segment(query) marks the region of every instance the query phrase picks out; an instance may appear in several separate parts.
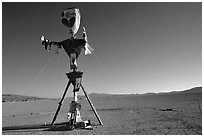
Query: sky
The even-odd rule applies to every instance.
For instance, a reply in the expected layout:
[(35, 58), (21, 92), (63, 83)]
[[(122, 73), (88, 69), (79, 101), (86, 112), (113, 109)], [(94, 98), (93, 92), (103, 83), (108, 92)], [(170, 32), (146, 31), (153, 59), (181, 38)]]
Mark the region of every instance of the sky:
[[(156, 92), (177, 91), (191, 88), (202, 85), (202, 2), (180, 3), (148, 3), (135, 2), (129, 3), (90, 3), (92, 2), (84, 3), (80, 2), (72, 3), (57, 2), (35, 3), (24, 3), (2, 2), (2, 93), (55, 98), (61, 97), (67, 84), (68, 80), (65, 73), (70, 72), (69, 59), (64, 50), (60, 50), (59, 54), (50, 53), (46, 51), (40, 42), (40, 38), (43, 34), (48, 40), (59, 41), (69, 38), (68, 28), (61, 23), (60, 15), (63, 10), (69, 7), (78, 7), (81, 13), (81, 22), (79, 30), (77, 34), (77, 38), (82, 38), (82, 27), (86, 27), (89, 43), (95, 50), (92, 55), (85, 56), (83, 51), (77, 61), (79, 70), (84, 72), (82, 81), (82, 85), (88, 93), (128, 94), (139, 94), (151, 92)], [(72, 87), (69, 87), (68, 96), (72, 96)]]

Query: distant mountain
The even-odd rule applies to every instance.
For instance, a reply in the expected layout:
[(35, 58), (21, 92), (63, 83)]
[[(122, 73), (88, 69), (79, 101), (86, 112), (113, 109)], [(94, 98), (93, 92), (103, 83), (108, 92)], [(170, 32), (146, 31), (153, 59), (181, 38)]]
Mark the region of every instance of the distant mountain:
[[(196, 88), (187, 89), (189, 90), (179, 91), (165, 92), (155, 93), (150, 92), (152, 93), (136, 94), (115, 94), (99, 93), (95, 93), (87, 94), (91, 97), (99, 97), (116, 96), (144, 96), (158, 95), (167, 94), (178, 94), (195, 93), (202, 93), (202, 87), (194, 87)], [(23, 101), (27, 101), (38, 100), (49, 99), (47, 98), (43, 98), (27, 96), (18, 95), (10, 94), (3, 94), (2, 97), (2, 102), (11, 102), (16, 101), (14, 102)], [(81, 98), (85, 96), (84, 95), (80, 95), (77, 97)]]
[(157, 93), (151, 92), (140, 94), (114, 94), (100, 93), (93, 93), (89, 94), (89, 96), (94, 97), (98, 97), (109, 96), (113, 95), (114, 96), (135, 96), (133, 95), (142, 96), (156, 95), (167, 94), (176, 94), (191, 93), (202, 93), (202, 87), (196, 87), (182, 91), (175, 91), (165, 92), (161, 92)]
[(91, 93), (87, 95), (92, 96), (94, 97), (95, 96), (108, 96), (113, 95), (115, 94), (102, 93)]
[(163, 92), (153, 93), (151, 92), (152, 93), (138, 94), (141, 95), (155, 95), (168, 94), (180, 94), (193, 93), (202, 93), (202, 87), (195, 87), (193, 88), (181, 91), (177, 91)]
[(202, 93), (202, 87), (196, 87), (182, 91), (175, 91), (169, 92), (170, 94), (174, 94), (177, 93), (175, 94), (182, 93)]
[(47, 99), (45, 98), (34, 97), (28, 96), (19, 95), (11, 94), (2, 94), (2, 102), (13, 102), (13, 101), (17, 102), (22, 101), (20, 102), (25, 101), (29, 101), (36, 100), (34, 101), (38, 100)]

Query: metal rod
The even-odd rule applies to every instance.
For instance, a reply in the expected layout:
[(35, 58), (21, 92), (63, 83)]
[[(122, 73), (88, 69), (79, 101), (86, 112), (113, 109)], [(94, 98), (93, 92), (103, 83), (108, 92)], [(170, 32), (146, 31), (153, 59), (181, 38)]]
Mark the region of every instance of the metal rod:
[(57, 109), (54, 117), (52, 121), (51, 126), (53, 125), (55, 121), (60, 110), (61, 106), (66, 94), (69, 87), (71, 83), (71, 81), (69, 81), (67, 85), (63, 95), (60, 101)]
[(74, 101), (77, 102), (77, 91), (74, 90)]
[(103, 123), (100, 118), (98, 114), (91, 101), (89, 97), (83, 87), (81, 83), (80, 85), (81, 87), (90, 105), (98, 121), (100, 125), (103, 125)]
[[(74, 85), (73, 93), (74, 91), (74, 100), (76, 104), (77, 101), (77, 95), (76, 86), (76, 82), (75, 80), (73, 87)], [(74, 113), (71, 114), (74, 114), (74, 120), (73, 123), (74, 121), (73, 125), (74, 125), (77, 123), (76, 119), (77, 113), (76, 115), (77, 112), (76, 107)]]

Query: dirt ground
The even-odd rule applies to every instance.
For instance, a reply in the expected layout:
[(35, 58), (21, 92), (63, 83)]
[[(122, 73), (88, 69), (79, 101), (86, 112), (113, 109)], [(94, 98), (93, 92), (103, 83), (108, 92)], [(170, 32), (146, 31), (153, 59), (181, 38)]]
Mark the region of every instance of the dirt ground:
[[(66, 125), (57, 125), (52, 128), (46, 125), (50, 124), (52, 120), (57, 107), (59, 100), (44, 100), (21, 102), (5, 102), (2, 106), (2, 135), (29, 135), (33, 134), (38, 135), (61, 135), (65, 134), (78, 135), (88, 135), (86, 134), (95, 135), (153, 135), (157, 134), (162, 135), (202, 135), (202, 113), (200, 109), (202, 109), (202, 93), (183, 93), (181, 94), (164, 94), (142, 95), (89, 95), (100, 117), (104, 124), (103, 126), (97, 126), (98, 122), (85, 97), (81, 96), (79, 100), (82, 105), (81, 114), (83, 120), (90, 119), (93, 126), (93, 130), (76, 129), (71, 131), (66, 129)], [(60, 112), (57, 118), (56, 123), (66, 122), (66, 114), (69, 109), (70, 97), (64, 101)]]

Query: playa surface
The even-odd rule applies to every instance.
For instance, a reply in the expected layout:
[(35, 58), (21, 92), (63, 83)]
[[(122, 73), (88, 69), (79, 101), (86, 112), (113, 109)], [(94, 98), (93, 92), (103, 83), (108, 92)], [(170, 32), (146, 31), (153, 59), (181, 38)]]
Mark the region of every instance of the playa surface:
[(58, 105), (59, 99), (50, 99), (30, 100), (14, 102), (7, 101), (2, 103), (2, 135), (22, 135), (26, 134), (28, 135), (32, 134), (39, 135), (61, 135), (63, 134), (80, 135), (86, 134), (97, 135), (152, 135), (156, 134), (163, 135), (193, 135), (195, 134), (202, 135), (202, 88), (197, 88), (192, 91), (182, 92), (177, 92), (153, 94), (136, 95), (138, 94), (127, 95), (94, 94), (90, 94), (89, 96), (97, 111), (104, 125), (100, 127), (95, 116), (85, 97), (80, 95), (79, 100), (82, 106), (80, 112), (83, 120), (91, 119), (93, 130), (78, 129), (70, 131), (66, 129), (66, 125), (60, 124), (67, 121), (66, 119), (66, 115), (69, 110), (69, 105), (73, 98), (66, 98), (64, 101), (56, 121), (56, 125), (51, 128), (48, 126), (52, 120)]

